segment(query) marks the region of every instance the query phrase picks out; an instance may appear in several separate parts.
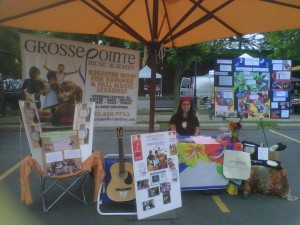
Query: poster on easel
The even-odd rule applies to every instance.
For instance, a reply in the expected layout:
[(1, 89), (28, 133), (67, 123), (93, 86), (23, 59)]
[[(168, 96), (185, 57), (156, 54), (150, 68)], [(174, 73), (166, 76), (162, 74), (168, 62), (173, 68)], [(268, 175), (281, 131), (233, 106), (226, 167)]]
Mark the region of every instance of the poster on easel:
[(291, 70), (292, 66), (291, 64), (291, 60), (272, 60), (272, 64), (271, 65), (272, 69), (271, 80), (271, 118), (278, 119), (286, 119), (290, 118), (290, 101), (291, 79)]
[(179, 170), (176, 136), (176, 133), (172, 131), (164, 132), (145, 134), (131, 135), (131, 141), (135, 179), (136, 202), (138, 219), (141, 219), (156, 215), (182, 206)]

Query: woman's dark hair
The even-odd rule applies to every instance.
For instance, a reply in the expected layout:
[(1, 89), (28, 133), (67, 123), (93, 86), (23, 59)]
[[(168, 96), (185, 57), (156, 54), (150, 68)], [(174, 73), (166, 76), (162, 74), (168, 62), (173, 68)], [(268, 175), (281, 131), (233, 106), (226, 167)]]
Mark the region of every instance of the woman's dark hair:
[[(194, 117), (194, 113), (192, 101), (188, 102), (190, 103), (190, 109), (188, 113), (187, 121), (188, 126), (191, 125), (192, 125), (192, 118)], [(176, 112), (175, 114), (176, 120), (179, 120), (180, 121), (182, 117), (183, 112), (181, 106), (183, 101), (180, 101)]]
[(30, 78), (33, 78), (34, 75), (40, 73), (40, 71), (37, 67), (33, 66), (29, 69), (29, 74)]

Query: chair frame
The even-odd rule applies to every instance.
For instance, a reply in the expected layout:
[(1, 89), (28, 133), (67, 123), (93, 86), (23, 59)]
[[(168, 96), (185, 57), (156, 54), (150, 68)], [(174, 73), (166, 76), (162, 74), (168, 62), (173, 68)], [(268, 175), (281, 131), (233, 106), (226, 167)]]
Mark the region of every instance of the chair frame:
[[(87, 205), (87, 201), (86, 201), (84, 189), (83, 185), (86, 177), (88, 173), (88, 171), (83, 171), (79, 173), (69, 177), (63, 178), (56, 178), (48, 176), (44, 176), (40, 178), (40, 192), (42, 200), (43, 208), (43, 212), (47, 212), (61, 199), (67, 194), (71, 195), (72, 196), (76, 199), (81, 202), (85, 205)], [(47, 193), (51, 190), (55, 188), (55, 187), (61, 191), (61, 192), (57, 198), (53, 200), (47, 205), (46, 203), (46, 199), (45, 198)], [(75, 191), (79, 191), (81, 193), (75, 193)]]

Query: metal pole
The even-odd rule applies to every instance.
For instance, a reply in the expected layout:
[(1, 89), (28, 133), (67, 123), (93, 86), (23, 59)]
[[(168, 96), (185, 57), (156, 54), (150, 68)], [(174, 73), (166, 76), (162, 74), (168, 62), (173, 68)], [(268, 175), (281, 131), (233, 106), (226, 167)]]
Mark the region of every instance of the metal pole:
[(197, 80), (197, 61), (195, 61), (194, 74), (194, 97), (193, 102), (194, 106), (193, 104), (194, 108), (193, 106), (194, 110), (194, 113), (198, 112), (197, 111), (197, 92), (196, 94), (197, 83), (196, 78)]

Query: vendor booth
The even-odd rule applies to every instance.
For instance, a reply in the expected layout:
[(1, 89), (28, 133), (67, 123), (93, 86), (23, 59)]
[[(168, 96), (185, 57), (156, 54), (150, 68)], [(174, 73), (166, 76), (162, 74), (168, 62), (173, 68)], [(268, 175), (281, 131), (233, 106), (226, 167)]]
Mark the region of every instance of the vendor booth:
[[(140, 85), (140, 87), (143, 87), (143, 95), (149, 96), (150, 92), (151, 71), (151, 70), (146, 64), (139, 72), (139, 82), (142, 82), (143, 85)], [(162, 78), (161, 74), (157, 73), (156, 74), (156, 92), (155, 90), (156, 96), (161, 97), (162, 95)]]

